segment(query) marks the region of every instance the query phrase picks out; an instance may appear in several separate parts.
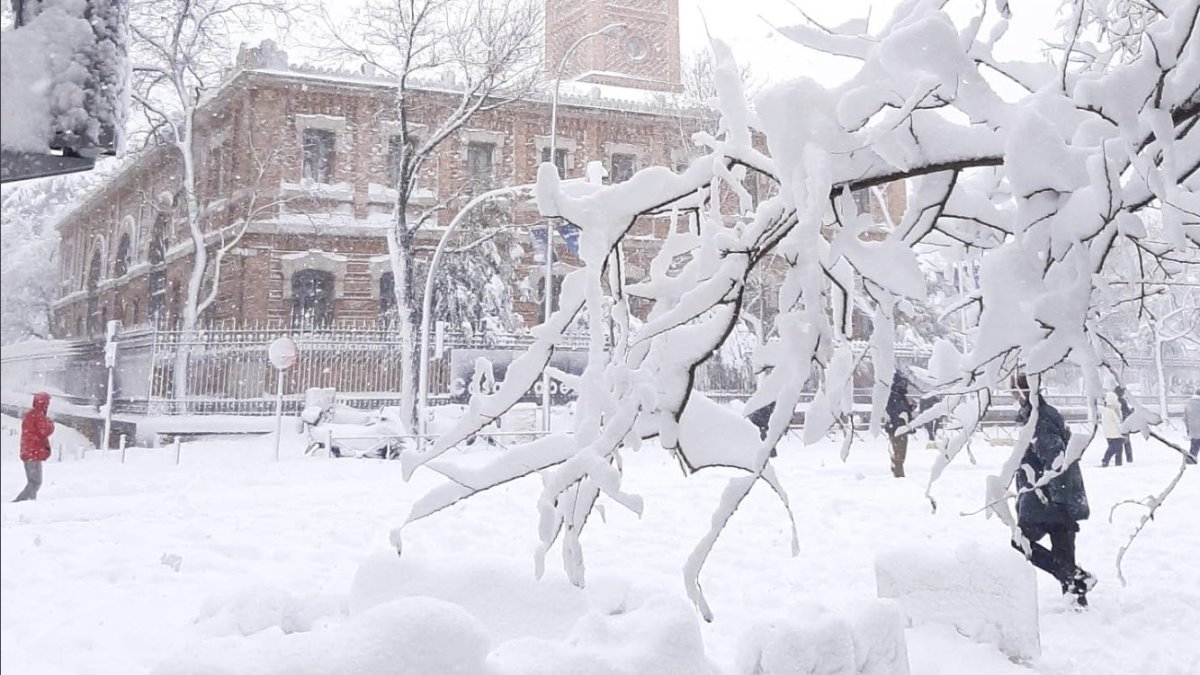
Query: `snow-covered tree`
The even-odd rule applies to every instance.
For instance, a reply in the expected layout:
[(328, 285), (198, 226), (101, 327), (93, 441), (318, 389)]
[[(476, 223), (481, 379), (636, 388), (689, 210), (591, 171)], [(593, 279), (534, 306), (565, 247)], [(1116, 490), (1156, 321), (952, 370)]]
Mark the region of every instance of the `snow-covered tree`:
[[(513, 310), (509, 279), (513, 278), (515, 263), (511, 251), (516, 244), (511, 230), (501, 225), (490, 224), (460, 230), (455, 244), (447, 249), (434, 279), (432, 311), (432, 320), (445, 322), (454, 328), (464, 328), (476, 334), (493, 333), (510, 333), (520, 325), (520, 319)], [(419, 269), (423, 275), (427, 271), (423, 264)]]
[[(393, 185), (396, 198), (388, 241), (402, 354), (401, 406), (403, 418), (413, 425), (416, 419), (415, 396), (418, 368), (415, 344), (419, 322), (421, 282), (415, 278), (415, 251), (419, 232), (437, 222), (437, 216), (457, 194), (431, 207), (414, 209), (426, 169), (444, 142), (455, 137), (476, 114), (497, 108), (530, 92), (540, 68), (541, 3), (530, 0), (482, 0), (466, 3), (449, 0), (365, 0), (348, 21), (340, 21), (321, 9), (329, 53), (356, 58), (394, 81), (397, 144)], [(448, 89), (446, 110), (427, 126), (419, 123), (415, 105), (432, 105), (428, 91), (435, 81), (438, 89)], [(468, 185), (469, 190), (482, 191), (483, 186)]]
[(55, 225), (58, 215), (97, 181), (98, 175), (91, 173), (81, 173), (15, 183), (4, 187), (0, 195), (0, 289), (0, 315), (2, 322), (0, 341), (6, 344), (32, 337), (49, 338), (51, 303), (57, 297), (58, 273), (56, 255), (59, 238)]
[[(789, 504), (769, 460), (806, 383), (818, 389), (806, 412), (805, 441), (817, 440), (850, 409), (849, 385), (856, 362), (848, 337), (849, 289), (860, 283), (871, 321), (870, 353), (877, 376), (871, 425), (876, 434), (893, 372), (896, 310), (907, 299), (923, 300), (927, 288), (913, 248), (925, 241), (980, 250), (980, 287), (959, 305), (971, 309), (965, 350), (939, 340), (929, 369), (944, 400), (923, 415), (952, 415), (963, 430), (943, 443), (930, 478), (930, 487), (970, 438), (993, 399), (1017, 369), (1028, 373), (1036, 388), (1042, 374), (1064, 361), (1080, 366), (1093, 415), (1103, 392), (1101, 373), (1113, 368), (1102, 347), (1095, 282), (1119, 237), (1155, 259), (1200, 247), (1200, 175), (1200, 34), (1195, 0), (1148, 2), (1136, 35), (1116, 41), (1108, 29), (1142, 2), (1064, 2), (1065, 34), (1048, 61), (1010, 61), (997, 56), (1009, 23), (1007, 2), (988, 4), (956, 22), (943, 0), (907, 0), (874, 29), (859, 21), (836, 31), (801, 23), (779, 31), (802, 45), (858, 61), (856, 74), (832, 88), (802, 76), (768, 87), (748, 107), (735, 62), (725, 45), (713, 43), (722, 116), (719, 134), (698, 138), (709, 150), (680, 174), (663, 167), (645, 168), (628, 181), (583, 193), (563, 191), (553, 166), (541, 166), (537, 195), (542, 213), (580, 224), (582, 269), (566, 277), (560, 307), (528, 352), (512, 364), (500, 392), (473, 399), (469, 415), (425, 452), (403, 457), (406, 475), (431, 462), (449, 481), (414, 504), (408, 523), (509, 480), (541, 471), (538, 566), (559, 539), (569, 579), (583, 584), (581, 533), (602, 497), (639, 512), (643, 499), (623, 490), (621, 454), (655, 436), (687, 472), (718, 464), (746, 471), (728, 484), (705, 535), (685, 564), (685, 587), (703, 615), (712, 618), (698, 576), (713, 546), (739, 505), (760, 480)], [(554, 435), (511, 450), (488, 467), (459, 469), (434, 460), (510, 408), (541, 374), (566, 326), (581, 312), (598, 318), (607, 299), (613, 306), (613, 338), (593, 319), (589, 364), (574, 386), (580, 393), (574, 435)], [(746, 410), (777, 403), (764, 441), (745, 422), (693, 390), (693, 371), (719, 348), (742, 315), (748, 279), (772, 252), (788, 262), (778, 293), (777, 339), (759, 347), (754, 358), (764, 375)], [(646, 282), (632, 289), (609, 283), (614, 251), (638, 217), (688, 210), (696, 226), (668, 236)], [(908, 211), (882, 241), (862, 237), (874, 224), (856, 208), (851, 192), (902, 179), (912, 183)], [(1010, 485), (1037, 420), (1029, 420), (998, 476), (989, 481), (989, 504), (1004, 517)], [(748, 220), (731, 217), (747, 210), (748, 197), (740, 187), (746, 171), (759, 172), (778, 185), (778, 194), (759, 203)], [(627, 320), (630, 291), (654, 303), (647, 321), (636, 327)], [(1162, 238), (1149, 236), (1138, 214), (1155, 204), (1163, 213)], [(1067, 458), (1076, 461), (1096, 431), (1073, 436)], [(766, 135), (768, 154), (752, 148), (751, 129)], [(719, 196), (724, 189), (740, 194), (736, 213)], [(691, 257), (680, 269), (670, 263), (684, 253)], [(1152, 416), (1138, 423), (1153, 435)]]
[[(130, 16), (133, 103), (145, 125), (141, 132), (148, 144), (163, 144), (174, 150), (173, 162), (178, 171), (179, 208), (191, 247), (190, 266), (179, 329), (186, 333), (197, 330), (201, 314), (216, 298), (221, 261), (243, 233), (248, 219), (244, 218), (220, 228), (211, 225), (201, 202), (202, 153), (197, 143), (198, 114), (206, 100), (221, 84), (237, 34), (249, 32), (265, 21), (286, 20), (286, 5), (279, 0), (146, 0), (132, 5)], [(186, 354), (181, 350), (174, 377), (177, 397), (187, 393)], [(257, 157), (259, 176), (243, 178), (247, 181), (262, 177), (271, 158)], [(255, 211), (263, 206), (252, 198), (248, 208)]]

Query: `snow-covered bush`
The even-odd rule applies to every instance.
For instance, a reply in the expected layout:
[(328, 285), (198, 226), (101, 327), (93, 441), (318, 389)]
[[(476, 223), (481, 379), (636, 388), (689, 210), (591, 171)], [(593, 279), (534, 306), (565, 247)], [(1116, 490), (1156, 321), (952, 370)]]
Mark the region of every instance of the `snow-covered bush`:
[[(538, 570), (551, 546), (560, 539), (564, 566), (573, 583), (584, 583), (581, 534), (602, 496), (640, 513), (643, 498), (623, 491), (621, 455), (652, 436), (689, 471), (718, 464), (746, 473), (730, 480), (704, 536), (685, 565), (686, 589), (704, 617), (711, 618), (698, 575), (719, 534), (750, 490), (761, 481), (788, 503), (769, 460), (807, 383), (818, 389), (804, 438), (819, 438), (849, 410), (848, 385), (856, 367), (849, 339), (851, 288), (861, 283), (871, 322), (870, 355), (877, 374), (871, 428), (877, 433), (894, 363), (897, 313), (907, 300), (924, 300), (927, 286), (913, 249), (923, 242), (980, 250), (980, 285), (960, 306), (969, 309), (966, 351), (944, 341), (935, 345), (941, 402), (915, 421), (951, 414), (963, 425), (936, 459), (931, 484), (966, 444), (992, 399), (1018, 368), (1038, 377), (1064, 360), (1080, 366), (1092, 406), (1102, 396), (1101, 371), (1112, 369), (1092, 282), (1119, 237), (1151, 257), (1193, 254), (1200, 241), (1196, 188), (1200, 163), (1200, 49), (1194, 0), (1162, 0), (1144, 18), (1136, 52), (1101, 29), (1111, 16), (1134, 3), (1068, 3), (1067, 38), (1052, 62), (1008, 62), (997, 55), (1008, 28), (1007, 3), (987, 4), (957, 24), (939, 0), (908, 0), (871, 32), (859, 21), (840, 34), (804, 24), (780, 29), (795, 42), (859, 61), (857, 74), (832, 89), (801, 76), (765, 89), (749, 107), (730, 50), (714, 42), (715, 82), (722, 114), (718, 134), (694, 137), (708, 152), (681, 172), (649, 166), (624, 183), (564, 191), (552, 165), (541, 165), (537, 193), (540, 210), (581, 226), (580, 269), (565, 278), (559, 311), (535, 331), (536, 343), (511, 366), (500, 392), (474, 397), (466, 417), (425, 452), (403, 457), (408, 476), (511, 408), (540, 375), (568, 324), (586, 314), (592, 339), (587, 370), (570, 385), (580, 392), (574, 435), (553, 435), (516, 448), (485, 468), (436, 467), (450, 480), (414, 505), (409, 523), (504, 482), (541, 471)], [(746, 434), (689, 434), (688, 429), (722, 410), (693, 391), (693, 372), (725, 342), (742, 314), (750, 274), (772, 253), (788, 262), (778, 293), (777, 339), (754, 350), (762, 381), (745, 410), (776, 403), (765, 440)], [(619, 271), (619, 245), (639, 217), (687, 218), (689, 227), (671, 227), (646, 281), (625, 287)], [(874, 223), (858, 211), (850, 192), (903, 179), (911, 182), (909, 210), (882, 241), (863, 238)], [(778, 193), (754, 206), (741, 181), (752, 170), (777, 184)], [(997, 482), (1008, 486), (1037, 420), (1031, 418)], [(1138, 214), (1153, 203), (1162, 207), (1162, 239), (1149, 237)], [(636, 326), (628, 319), (631, 295), (653, 305), (646, 322)], [(1091, 438), (1084, 432), (1072, 439), (1067, 456), (1077, 459)], [(767, 154), (754, 148), (752, 130), (766, 137)]]

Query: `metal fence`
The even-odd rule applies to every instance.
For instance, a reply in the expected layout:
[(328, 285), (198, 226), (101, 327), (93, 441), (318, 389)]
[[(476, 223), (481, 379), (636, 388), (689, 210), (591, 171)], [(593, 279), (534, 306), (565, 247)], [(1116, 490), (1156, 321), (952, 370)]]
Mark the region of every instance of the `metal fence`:
[[(298, 330), (282, 323), (186, 332), (145, 327), (117, 331), (115, 335), (114, 412), (130, 414), (223, 414), (260, 415), (274, 412), (276, 372), (267, 361), (268, 344), (282, 335), (290, 335), (300, 347), (300, 362), (284, 374), (285, 411), (296, 414), (302, 406), (307, 388), (334, 388), (340, 402), (366, 409), (398, 404), (401, 385), (401, 344), (398, 332), (385, 325), (367, 323)], [(106, 396), (105, 342), (99, 341), (52, 341), (6, 346), (0, 359), (5, 392), (23, 393), (46, 389), (72, 403), (99, 406)], [(434, 340), (430, 366), (430, 402), (434, 405), (460, 399), (463, 361), (481, 352), (498, 363), (526, 349), (533, 341), (529, 335), (476, 335), (440, 330)], [(718, 400), (745, 399), (755, 390), (756, 376), (749, 362), (723, 363), (715, 359), (704, 363), (696, 370), (696, 389)], [(1128, 364), (1123, 377), (1148, 405), (1157, 391), (1157, 375), (1149, 358)], [(1048, 391), (1061, 398), (1082, 395), (1082, 376), (1077, 366), (1063, 364), (1045, 380)], [(1167, 362), (1170, 377), (1186, 383), (1180, 388), (1169, 382), (1172, 395), (1182, 394), (1188, 383), (1200, 382), (1200, 363)], [(568, 336), (559, 349), (586, 359), (587, 334)], [(896, 359), (901, 364), (925, 365), (928, 353), (897, 347)], [(856, 397), (869, 398), (871, 375), (866, 371), (855, 384)], [(176, 387), (176, 378), (186, 376), (187, 387)]]

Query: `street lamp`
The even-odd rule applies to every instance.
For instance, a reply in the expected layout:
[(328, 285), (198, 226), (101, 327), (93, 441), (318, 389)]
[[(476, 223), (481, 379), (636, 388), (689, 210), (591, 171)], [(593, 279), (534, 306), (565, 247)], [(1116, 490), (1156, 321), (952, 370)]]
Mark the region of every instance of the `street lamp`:
[[(616, 38), (621, 36), (627, 27), (625, 23), (612, 23), (596, 31), (583, 35), (568, 47), (557, 66), (552, 101), (551, 116), (549, 162), (557, 168), (556, 162), (557, 140), (557, 112), (560, 88), (564, 68), (576, 49), (589, 40), (596, 37)], [(548, 220), (546, 226), (546, 242), (544, 276), (544, 311), (543, 322), (548, 323), (552, 314), (553, 242), (553, 224)], [(542, 382), (543, 390), (542, 395), (543, 423), (544, 431), (551, 432), (551, 406), (549, 364), (543, 374)]]
[(517, 186), (494, 189), (476, 196), (457, 213), (441, 237), (430, 262), (423, 295), (419, 342), (418, 425), (417, 447), (423, 449), (427, 428), (427, 405), (429, 382), (429, 352), (428, 339), (432, 308), (433, 288), (436, 271), (451, 235), (459, 225), (466, 214), (479, 204), (490, 199), (506, 196), (513, 196), (530, 192), (534, 186), (528, 184)]

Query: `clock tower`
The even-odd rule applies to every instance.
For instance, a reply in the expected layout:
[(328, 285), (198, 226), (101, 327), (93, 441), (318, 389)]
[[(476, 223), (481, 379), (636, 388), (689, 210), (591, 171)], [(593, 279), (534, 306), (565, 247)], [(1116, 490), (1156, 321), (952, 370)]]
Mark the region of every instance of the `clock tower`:
[(563, 78), (650, 90), (676, 92), (681, 90), (679, 10), (678, 0), (546, 0), (545, 27), (545, 68), (552, 79), (565, 52), (580, 37), (616, 23), (624, 24), (625, 28), (612, 37), (603, 36), (590, 39), (578, 47), (563, 69)]

